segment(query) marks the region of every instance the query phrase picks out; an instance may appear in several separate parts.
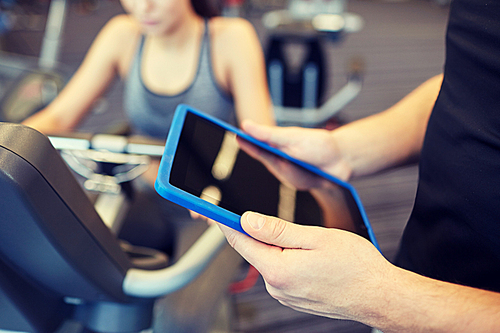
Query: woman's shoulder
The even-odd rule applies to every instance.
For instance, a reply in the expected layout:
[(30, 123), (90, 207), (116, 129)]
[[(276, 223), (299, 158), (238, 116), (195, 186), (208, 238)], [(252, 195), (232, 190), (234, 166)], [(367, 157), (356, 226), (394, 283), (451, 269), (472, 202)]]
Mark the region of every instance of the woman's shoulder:
[(119, 72), (122, 77), (127, 73), (135, 52), (139, 39), (142, 34), (139, 24), (134, 19), (128, 15), (119, 15), (110, 19), (101, 30), (96, 41), (96, 50), (100, 53), (102, 58), (107, 57), (110, 61), (115, 62)]
[(138, 38), (141, 34), (141, 30), (139, 25), (135, 19), (129, 15), (122, 14), (113, 17), (107, 22), (101, 31), (110, 37), (117, 38), (125, 42), (135, 38)]
[(248, 20), (241, 18), (215, 17), (210, 19), (209, 23), (211, 36), (214, 41), (224, 43), (224, 44), (237, 42), (239, 43), (243, 42), (249, 38), (253, 38), (256, 34), (255, 30), (252, 24)]

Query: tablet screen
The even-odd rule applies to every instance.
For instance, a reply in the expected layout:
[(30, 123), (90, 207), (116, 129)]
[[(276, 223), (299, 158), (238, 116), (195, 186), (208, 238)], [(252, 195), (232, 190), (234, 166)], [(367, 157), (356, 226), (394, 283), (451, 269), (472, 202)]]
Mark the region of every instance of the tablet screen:
[(261, 148), (225, 129), (191, 112), (187, 112), (171, 169), (169, 183), (174, 186), (241, 216), (246, 211), (253, 211), (302, 224), (339, 228), (357, 233), (369, 239), (368, 232), (357, 204), (350, 190), (282, 157)]

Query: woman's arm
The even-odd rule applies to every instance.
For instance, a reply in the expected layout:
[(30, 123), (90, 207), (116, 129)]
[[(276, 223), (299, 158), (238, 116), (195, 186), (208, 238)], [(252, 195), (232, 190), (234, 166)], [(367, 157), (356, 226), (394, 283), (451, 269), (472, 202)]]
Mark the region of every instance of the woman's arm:
[(256, 33), (253, 27), (248, 21), (238, 18), (219, 18), (213, 20), (217, 33), (217, 38), (214, 39), (214, 49), (216, 60), (223, 59), (229, 90), (233, 96), (239, 124), (245, 119), (250, 119), (260, 124), (272, 125), (275, 123), (270, 96), (267, 83), (264, 58), (261, 46)]
[(44, 133), (51, 134), (72, 130), (87, 113), (98, 98), (103, 94), (117, 74), (127, 62), (126, 57), (131, 53), (138, 35), (132, 21), (126, 15), (120, 15), (110, 20), (99, 33), (77, 71), (55, 100), (42, 110), (24, 121), (23, 124), (30, 126)]

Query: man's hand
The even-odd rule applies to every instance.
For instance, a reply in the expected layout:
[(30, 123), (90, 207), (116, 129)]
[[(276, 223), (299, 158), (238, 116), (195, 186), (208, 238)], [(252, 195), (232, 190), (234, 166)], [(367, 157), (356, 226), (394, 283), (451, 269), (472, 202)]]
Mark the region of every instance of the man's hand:
[(350, 232), (334, 229), (296, 225), (279, 219), (250, 212), (246, 212), (241, 219), (242, 228), (252, 237), (247, 236), (222, 225), (220, 226), (230, 244), (251, 264), (260, 272), (265, 281), (268, 292), (281, 303), (296, 310), (326, 317), (355, 320), (380, 329), (385, 333), (394, 332), (500, 332), (500, 294), (430, 279), (402, 269), (392, 265), (365, 239)]
[(348, 180), (352, 172), (351, 168), (341, 155), (331, 131), (320, 129), (309, 129), (297, 127), (276, 127), (260, 125), (248, 120), (242, 122), (242, 129), (249, 134), (257, 139), (266, 143), (278, 149), (295, 158), (315, 166), (326, 172), (344, 180)]
[(366, 300), (380, 289), (379, 284), (390, 275), (392, 267), (369, 241), (355, 234), (340, 230), (296, 225), (282, 220), (250, 212), (246, 212), (241, 219), (242, 228), (254, 239), (226, 227), (221, 226), (230, 244), (251, 264), (261, 273), (265, 281), (268, 292), (281, 303), (296, 310), (328, 317), (356, 320), (362, 320), (363, 314), (367, 311)]
[(251, 157), (260, 162), (280, 181), (299, 190), (305, 191), (320, 187), (327, 183), (324, 178), (310, 172), (293, 164), (289, 161), (256, 146), (244, 140), (238, 138), (238, 143), (241, 149)]

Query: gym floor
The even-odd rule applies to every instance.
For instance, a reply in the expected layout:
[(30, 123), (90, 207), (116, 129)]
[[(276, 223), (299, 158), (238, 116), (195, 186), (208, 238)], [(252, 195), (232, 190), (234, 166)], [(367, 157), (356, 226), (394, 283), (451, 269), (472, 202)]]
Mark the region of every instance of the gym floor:
[[(386, 109), (428, 78), (441, 72), (444, 58), (444, 39), (448, 8), (430, 0), (385, 1), (371, 0), (349, 0), (348, 11), (358, 14), (364, 19), (364, 28), (359, 32), (350, 34), (340, 42), (332, 42), (327, 45), (329, 82), (328, 93), (333, 94), (345, 81), (348, 61), (355, 56), (363, 59), (365, 66), (364, 84), (360, 95), (340, 113), (343, 121), (352, 121)], [(398, 241), (411, 210), (415, 194), (418, 172), (416, 165), (408, 165), (376, 175), (354, 180), (353, 184), (356, 188), (365, 207), (384, 255), (391, 261), (397, 251)], [(268, 295), (260, 277), (255, 286), (246, 292), (232, 295), (234, 317), (231, 332), (371, 332), (370, 328), (354, 322), (335, 320), (300, 313), (282, 306)], [(93, 39), (99, 30), (110, 17), (123, 12), (117, 0), (100, 0), (94, 11), (85, 12), (73, 5), (67, 17), (60, 61), (72, 70), (76, 69)], [(82, 125), (80, 129), (88, 131), (100, 131), (103, 124), (119, 125), (125, 119), (121, 111), (122, 83), (117, 81), (106, 97)], [(3, 50), (33, 56), (37, 56), (42, 36), (42, 31), (11, 33), (3, 42)], [(266, 45), (266, 32), (259, 20), (265, 9), (255, 5), (248, 13), (248, 18), (254, 23), (262, 43)], [(279, 4), (285, 1), (268, 1), (269, 4)], [(1, 81), (0, 92), (5, 83)], [(257, 4), (263, 1), (252, 1)]]

